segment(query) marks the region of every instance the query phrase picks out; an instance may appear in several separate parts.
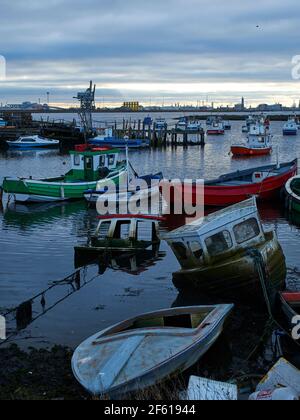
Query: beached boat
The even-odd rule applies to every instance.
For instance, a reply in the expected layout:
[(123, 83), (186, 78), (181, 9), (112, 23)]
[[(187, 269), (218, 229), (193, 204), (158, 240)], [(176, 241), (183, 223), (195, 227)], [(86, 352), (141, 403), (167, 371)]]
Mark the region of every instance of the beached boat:
[(157, 384), (173, 375), (177, 375), (195, 364), (211, 347), (217, 340), (223, 331), (225, 322), (233, 309), (233, 305), (217, 305), (215, 306), (199, 306), (168, 309), (145, 314), (133, 318), (110, 327), (88, 339), (77, 348), (72, 359), (72, 367), (74, 375), (80, 384), (93, 395), (107, 395), (111, 397), (123, 397), (128, 393), (142, 390), (150, 386)]
[(96, 231), (89, 239), (87, 245), (79, 246), (75, 246), (75, 260), (97, 258), (99, 254), (105, 251), (109, 251), (115, 253), (122, 253), (135, 251), (141, 251), (147, 249), (160, 243), (159, 232), (159, 226), (158, 221), (162, 219), (158, 217), (137, 215), (112, 215), (110, 216), (99, 216), (99, 222)]
[(103, 148), (90, 147), (86, 145), (78, 145), (75, 151), (70, 151), (71, 159), (71, 169), (66, 175), (55, 178), (42, 179), (6, 177), (3, 182), (3, 187), (4, 192), (12, 196), (17, 202), (44, 202), (63, 201), (75, 199), (83, 199), (86, 191), (90, 189), (94, 189), (103, 182), (103, 189), (110, 180), (117, 185), (127, 179), (127, 167), (126, 162), (119, 162), (119, 150), (107, 147)]
[(207, 129), (207, 135), (223, 135), (225, 134), (225, 130), (222, 121), (216, 121), (212, 124), (211, 128)]
[(286, 319), (289, 332), (292, 337), (292, 331), (296, 325), (293, 321), (295, 320), (295, 318), (300, 316), (300, 292), (282, 292), (284, 293), (280, 293), (280, 298), (281, 308)]
[(290, 117), (288, 121), (284, 124), (283, 129), (283, 135), (288, 136), (296, 136), (298, 133), (298, 126), (294, 117)]
[(212, 214), (203, 219), (199, 219), (164, 236), (181, 265), (182, 269), (173, 275), (174, 284), (179, 289), (197, 289), (204, 293), (223, 294), (233, 295), (237, 293), (253, 294), (261, 290), (261, 281), (258, 268), (248, 251), (252, 248), (260, 252), (268, 274), (268, 283), (277, 290), (284, 286), (286, 275), (286, 267), (284, 254), (274, 231), (264, 231), (257, 209), (256, 200), (253, 198)]
[(296, 176), (294, 177), (289, 179), (286, 184), (285, 187), (286, 201), (286, 205), (287, 209), (291, 212), (296, 212), (300, 214), (300, 176)]
[(11, 148), (25, 149), (40, 148), (46, 148), (59, 147), (60, 142), (59, 140), (49, 139), (44, 138), (37, 135), (32, 135), (34, 136), (23, 136), (19, 137), (16, 141), (6, 141), (7, 145)]
[(257, 156), (269, 154), (272, 152), (272, 135), (268, 131), (262, 121), (255, 124), (250, 125), (249, 133), (246, 144), (236, 144), (231, 146), (231, 153), (235, 156)]

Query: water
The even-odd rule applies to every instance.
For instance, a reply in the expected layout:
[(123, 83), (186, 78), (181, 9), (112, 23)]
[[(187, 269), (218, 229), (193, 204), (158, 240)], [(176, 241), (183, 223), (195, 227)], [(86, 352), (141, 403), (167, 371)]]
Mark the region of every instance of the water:
[[(119, 262), (124, 268), (120, 272), (109, 266), (103, 274), (98, 274), (98, 267), (94, 266), (80, 272), (81, 289), (75, 282), (52, 283), (61, 280), (75, 272), (73, 247), (77, 244), (83, 244), (96, 225), (96, 211), (87, 208), (84, 202), (77, 203), (25, 206), (11, 204), (7, 207), (5, 202), (0, 217), (0, 308), (2, 313), (38, 295), (33, 304), (33, 316), (39, 318), (13, 339), (22, 345), (49, 346), (53, 344), (61, 344), (74, 347), (88, 336), (111, 324), (140, 313), (173, 306), (175, 301), (188, 304), (184, 297), (179, 296), (172, 283), (172, 273), (180, 267), (166, 243), (162, 242), (159, 256), (156, 261), (149, 259), (148, 266), (140, 274), (128, 272), (127, 261)], [(208, 137), (205, 148), (198, 147), (158, 150), (130, 151), (130, 158), (137, 171), (142, 174), (163, 171), (166, 178), (214, 178), (226, 172), (277, 162), (276, 152), (271, 156), (248, 159), (233, 159), (229, 154), (231, 142), (240, 142), (242, 122), (235, 122), (232, 131), (221, 137)], [(62, 155), (57, 151), (9, 151), (0, 153), (0, 179), (5, 176), (18, 176), (49, 177), (65, 173), (69, 168), (69, 155)], [(281, 212), (279, 203), (269, 203), (260, 209), (265, 227), (276, 229), (287, 259), (290, 286), (295, 288), (300, 286), (296, 270), (300, 271), (299, 254), (300, 229), (290, 223)], [(289, 161), (300, 155), (300, 137), (283, 138), (281, 134), (282, 123), (275, 122), (271, 124), (274, 137), (274, 150), (278, 150), (280, 161)], [(50, 286), (54, 286), (43, 297), (40, 293)], [(200, 298), (194, 297), (194, 303), (202, 303)], [(9, 333), (14, 324), (9, 322)]]

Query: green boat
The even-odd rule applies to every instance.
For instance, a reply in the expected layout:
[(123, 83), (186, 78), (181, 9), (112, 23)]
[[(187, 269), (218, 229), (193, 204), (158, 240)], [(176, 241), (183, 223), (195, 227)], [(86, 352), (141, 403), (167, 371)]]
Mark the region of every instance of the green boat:
[(290, 212), (295, 212), (300, 213), (300, 176), (296, 176), (292, 178), (286, 183), (285, 189), (286, 195), (286, 206)]
[(91, 147), (84, 145), (76, 146), (75, 151), (70, 151), (71, 161), (71, 170), (63, 176), (55, 178), (43, 179), (23, 178), (14, 178), (8, 177), (4, 178), (2, 187), (4, 192), (12, 196), (16, 202), (53, 202), (80, 199), (84, 198), (84, 193), (88, 190), (97, 188), (98, 190), (105, 187), (108, 181), (112, 181), (117, 185), (126, 181), (127, 175), (127, 165), (125, 161), (119, 161), (119, 150), (106, 147), (101, 148)]

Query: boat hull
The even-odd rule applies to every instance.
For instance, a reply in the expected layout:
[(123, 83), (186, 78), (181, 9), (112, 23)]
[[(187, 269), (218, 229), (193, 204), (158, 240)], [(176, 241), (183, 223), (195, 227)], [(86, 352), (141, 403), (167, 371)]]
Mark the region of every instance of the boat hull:
[(297, 136), (298, 133), (297, 130), (283, 130), (283, 135), (286, 136)]
[[(296, 311), (289, 303), (286, 299), (284, 295), (286, 295), (283, 293), (279, 293), (281, 308), (283, 316), (284, 316), (287, 328), (290, 335), (292, 338), (292, 333), (295, 326), (293, 322), (294, 318), (298, 316), (299, 316), (300, 311), (298, 314)], [(294, 340), (300, 344), (300, 339), (298, 340)], [(297, 296), (300, 297), (300, 293), (297, 293)]]
[[(94, 344), (103, 337), (113, 337), (117, 338), (117, 334), (114, 334), (114, 330), (118, 328), (118, 325), (102, 332), (90, 338), (75, 351), (72, 361), (72, 367), (74, 375), (79, 382), (91, 393), (97, 395), (106, 395), (112, 398), (122, 398), (129, 393), (139, 391), (151, 386), (156, 385), (162, 381), (165, 380), (186, 370), (192, 366), (208, 351), (217, 340), (223, 331), (224, 325), (233, 308), (233, 305), (221, 305), (207, 319), (207, 324), (193, 333), (181, 331), (178, 335), (186, 342), (185, 347), (178, 352), (173, 352), (170, 348), (170, 353), (166, 359), (151, 368), (144, 367), (142, 372), (132, 379), (129, 379), (121, 384), (106, 389), (102, 392), (94, 388), (95, 381), (89, 376), (89, 383), (82, 381), (81, 368), (81, 360), (86, 360), (90, 354), (90, 348), (95, 349), (97, 344)], [(154, 327), (152, 330), (142, 330), (136, 334), (140, 336), (146, 335), (148, 341), (153, 340), (153, 346), (148, 345), (150, 353), (149, 358), (153, 358), (153, 353), (158, 348), (155, 344), (155, 340), (159, 340), (164, 333), (162, 328), (155, 339), (156, 332)], [(157, 315), (164, 312), (169, 314), (181, 312), (192, 308), (174, 308), (170, 310), (157, 312)], [(131, 320), (118, 324), (123, 325), (130, 324)], [(176, 328), (173, 328), (172, 334), (176, 334)], [(97, 363), (95, 359), (93, 366)], [(147, 367), (147, 362), (143, 363)]]
[(258, 156), (270, 154), (272, 151), (272, 147), (262, 148), (249, 148), (245, 146), (232, 146), (231, 149), (232, 154), (236, 156)]
[[(263, 182), (239, 185), (237, 182), (236, 185), (222, 185), (221, 181), (217, 182), (214, 186), (211, 182), (207, 182), (204, 187), (204, 201), (206, 207), (223, 207), (239, 203), (253, 196), (257, 197), (258, 200), (271, 200), (278, 197), (288, 180), (297, 174), (297, 161), (287, 165), (287, 170), (282, 174), (266, 178)], [(197, 187), (192, 184), (186, 183), (182, 186), (173, 186), (176, 189), (180, 188), (180, 193), (166, 197), (166, 199), (170, 200), (171, 204), (174, 204), (175, 198), (180, 197), (187, 205), (195, 205), (195, 202), (202, 203), (203, 197), (197, 197)], [(275, 169), (276, 165), (272, 168)]]
[(144, 148), (149, 147), (149, 141), (141, 139), (134, 139), (126, 141), (122, 139), (113, 138), (111, 139), (110, 138), (101, 140), (93, 139), (89, 140), (89, 144), (96, 146), (110, 146), (115, 148), (124, 149), (127, 147), (130, 148)]
[[(215, 296), (224, 295), (232, 297), (241, 296), (251, 296), (255, 295), (262, 290), (260, 279), (257, 268), (255, 266), (252, 258), (244, 253), (239, 253), (224, 261), (218, 262), (209, 266), (193, 267), (189, 269), (183, 269), (173, 274), (173, 284), (180, 290), (196, 290), (206, 294), (211, 294)], [(260, 251), (263, 256), (269, 278), (270, 284), (274, 290), (282, 290), (285, 284), (286, 274), (287, 271), (285, 258), (281, 247), (275, 234), (271, 232), (266, 234), (267, 238), (265, 243), (256, 248)]]
[[(28, 202), (26, 203), (34, 202), (58, 202), (72, 200), (84, 199), (85, 192), (90, 189), (96, 189), (100, 181), (86, 182), (64, 182), (63, 179), (57, 182), (49, 180), (15, 179), (5, 178), (3, 184), (3, 189), (5, 193), (13, 196), (16, 202)], [(109, 178), (103, 179), (103, 188), (109, 180), (118, 185), (125, 176), (127, 172), (125, 171), (113, 177)]]
[(225, 130), (207, 130), (207, 135), (223, 135), (225, 134)]
[(34, 143), (36, 144), (30, 143), (27, 144), (23, 143), (11, 142), (7, 142), (7, 143), (10, 148), (22, 150), (35, 149), (42, 149), (57, 148), (59, 147), (59, 143)]
[(300, 214), (300, 177), (294, 177), (287, 181), (285, 188), (286, 201), (285, 204), (287, 209), (291, 212), (295, 212)]

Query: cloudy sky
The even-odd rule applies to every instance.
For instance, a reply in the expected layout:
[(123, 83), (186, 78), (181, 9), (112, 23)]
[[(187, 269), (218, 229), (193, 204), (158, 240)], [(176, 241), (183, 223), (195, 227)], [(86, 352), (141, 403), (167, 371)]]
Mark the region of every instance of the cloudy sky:
[(195, 103), (205, 101), (228, 104), (237, 102), (243, 94), (249, 103), (278, 102), (289, 104), (300, 99), (300, 82), (292, 78), (292, 57), (300, 54), (300, 0), (261, 0), (257, 2), (250, 0), (49, 0), (1, 0), (0, 27), (0, 54), (6, 58), (7, 66), (6, 80), (0, 80), (0, 103), (28, 100), (45, 102), (47, 90), (51, 93), (50, 99), (52, 103), (72, 103), (72, 97), (92, 79), (97, 85), (97, 102), (106, 104), (119, 103), (125, 100), (139, 100), (145, 104)]

